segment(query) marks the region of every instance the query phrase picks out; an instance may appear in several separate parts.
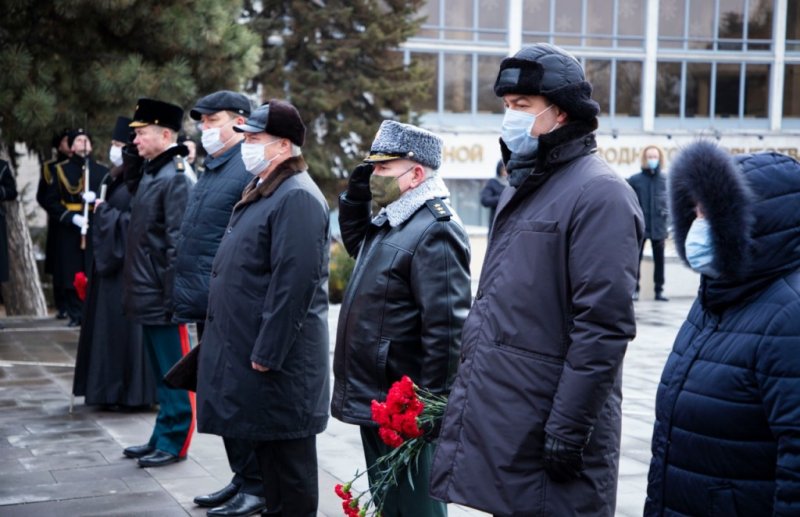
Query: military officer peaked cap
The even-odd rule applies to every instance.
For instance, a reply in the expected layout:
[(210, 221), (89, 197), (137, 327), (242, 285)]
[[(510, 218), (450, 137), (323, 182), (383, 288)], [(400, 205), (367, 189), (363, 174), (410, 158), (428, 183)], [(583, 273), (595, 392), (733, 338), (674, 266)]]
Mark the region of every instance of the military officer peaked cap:
[(251, 105), (249, 99), (243, 94), (227, 90), (223, 90), (208, 95), (198, 100), (195, 106), (190, 112), (190, 117), (194, 120), (200, 120), (202, 115), (206, 115), (223, 111), (229, 111), (246, 117), (250, 115), (251, 109)]
[(183, 115), (183, 109), (179, 106), (162, 101), (146, 98), (142, 98), (138, 100), (133, 119), (129, 126), (135, 128), (150, 125), (156, 125), (179, 131), (182, 125)]
[(429, 167), (437, 171), (441, 164), (443, 142), (440, 137), (419, 127), (390, 120), (384, 120), (379, 129), (371, 146), (370, 153), (364, 161), (368, 163), (373, 163), (401, 159), (407, 159)]

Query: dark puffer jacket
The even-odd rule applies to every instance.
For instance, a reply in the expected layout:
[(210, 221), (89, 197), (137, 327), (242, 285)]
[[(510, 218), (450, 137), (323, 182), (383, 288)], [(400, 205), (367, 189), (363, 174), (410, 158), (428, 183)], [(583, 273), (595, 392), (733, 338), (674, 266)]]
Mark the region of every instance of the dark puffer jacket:
[(668, 232), (668, 219), (669, 215), (666, 177), (658, 167), (654, 170), (648, 168), (628, 178), (628, 182), (636, 193), (643, 212), (645, 227), (645, 239), (660, 240), (666, 239)]
[(174, 305), (174, 320), (182, 322), (201, 321), (205, 319), (208, 302), (208, 294), (212, 262), (216, 253), (235, 204), (241, 199), (243, 190), (253, 176), (246, 171), (241, 156), (241, 144), (237, 144), (219, 156), (206, 158), (205, 171), (192, 190), (180, 230), (173, 297)]
[(712, 144), (703, 142), (689, 146), (675, 162), (671, 171), (671, 198), (677, 249), (683, 257), (685, 237), (694, 217), (694, 207), (699, 201), (711, 226), (719, 279), (702, 276), (700, 293), (678, 335), (663, 372), (658, 391), (645, 516), (705, 515), (738, 516), (800, 515), (800, 269), (800, 163), (774, 152), (731, 157)]
[(160, 155), (144, 164), (143, 174), (131, 204), (131, 217), (127, 239), (123, 272), (124, 284), (123, 306), (127, 317), (136, 322), (147, 325), (166, 325), (172, 322), (172, 295), (178, 236), (187, 201), (193, 182), (184, 172), (185, 163), (182, 158), (188, 151), (184, 145), (170, 147)]

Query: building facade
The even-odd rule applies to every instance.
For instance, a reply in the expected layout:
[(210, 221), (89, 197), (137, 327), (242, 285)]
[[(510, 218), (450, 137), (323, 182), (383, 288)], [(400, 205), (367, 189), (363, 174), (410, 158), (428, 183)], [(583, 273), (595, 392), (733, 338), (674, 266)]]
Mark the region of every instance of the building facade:
[(420, 14), (427, 17), (418, 34), (401, 48), (406, 62), (420, 61), (430, 68), (436, 78), (425, 102), (417, 108), (422, 125), (444, 136), (446, 146), (442, 172), (452, 192), (454, 205), (468, 226), (486, 227), (489, 212), (479, 205), (479, 190), (494, 173), (500, 154), (498, 143), (504, 106), (492, 90), (501, 59), (530, 43), (547, 42), (566, 48), (581, 61), (600, 107), (599, 151), (620, 175), (627, 176), (637, 171), (642, 147), (653, 143), (665, 149), (668, 161), (682, 144), (699, 137), (713, 138), (735, 153), (771, 148), (796, 157), (800, 151), (800, 0), (429, 0)]

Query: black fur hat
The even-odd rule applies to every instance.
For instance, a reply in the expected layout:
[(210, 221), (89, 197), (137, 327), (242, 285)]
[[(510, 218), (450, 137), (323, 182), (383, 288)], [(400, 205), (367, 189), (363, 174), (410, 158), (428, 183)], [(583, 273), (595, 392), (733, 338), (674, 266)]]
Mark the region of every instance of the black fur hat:
[(710, 226), (716, 251), (713, 265), (723, 277), (736, 279), (749, 267), (752, 227), (754, 222), (751, 207), (754, 196), (741, 170), (729, 153), (710, 141), (703, 140), (687, 145), (677, 156), (673, 162), (668, 177), (675, 246), (678, 254), (686, 263), (685, 242), (689, 228), (696, 217), (695, 206), (699, 204)]
[(544, 43), (539, 43), (521, 49), (512, 57), (505, 58), (501, 63), (494, 89), (495, 94), (499, 97), (510, 93), (528, 95), (542, 95), (568, 114), (570, 119), (591, 121), (600, 113), (599, 103), (591, 99), (592, 86), (585, 78), (583, 69), (575, 57), (558, 47)]

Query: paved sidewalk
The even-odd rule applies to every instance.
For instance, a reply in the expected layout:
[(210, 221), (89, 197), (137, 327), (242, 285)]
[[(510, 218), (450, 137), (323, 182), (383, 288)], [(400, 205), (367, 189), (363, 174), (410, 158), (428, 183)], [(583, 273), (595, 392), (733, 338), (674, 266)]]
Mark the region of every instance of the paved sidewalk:
[[(215, 490), (229, 482), (230, 474), (221, 440), (216, 436), (195, 434), (188, 461), (162, 468), (143, 469), (121, 455), (122, 447), (147, 441), (156, 412), (127, 413), (102, 411), (84, 406), (78, 397), (72, 413), (68, 412), (78, 332), (52, 319), (11, 318), (2, 320), (6, 327), (0, 334), (0, 515), (7, 516), (187, 516), (204, 516), (206, 511), (192, 504), (193, 496)], [(662, 367), (676, 333), (689, 308), (690, 298), (679, 298), (667, 303), (644, 301), (636, 303), (639, 333), (629, 350), (624, 369), (623, 439), (617, 516), (641, 516), (645, 492), (655, 392)], [(340, 502), (333, 492), (333, 486), (364, 468), (358, 429), (331, 419), (327, 431), (318, 437), (320, 488), (320, 516), (342, 516)], [(450, 506), (451, 517), (486, 515), (473, 510)], [(331, 307), (331, 336), (334, 332), (338, 306)]]

